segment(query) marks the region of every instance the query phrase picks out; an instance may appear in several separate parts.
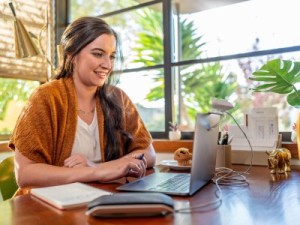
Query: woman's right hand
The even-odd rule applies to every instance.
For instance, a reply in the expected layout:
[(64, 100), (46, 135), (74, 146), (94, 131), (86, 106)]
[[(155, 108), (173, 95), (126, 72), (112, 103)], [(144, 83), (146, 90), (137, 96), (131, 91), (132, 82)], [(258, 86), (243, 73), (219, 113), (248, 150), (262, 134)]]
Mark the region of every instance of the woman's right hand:
[(106, 182), (114, 180), (125, 177), (132, 177), (139, 178), (145, 176), (146, 170), (146, 165), (144, 159), (139, 159), (134, 157), (134, 156), (127, 155), (123, 157), (115, 160), (114, 160), (99, 164), (99, 165), (96, 169), (95, 167), (96, 175), (99, 174), (100, 182)]

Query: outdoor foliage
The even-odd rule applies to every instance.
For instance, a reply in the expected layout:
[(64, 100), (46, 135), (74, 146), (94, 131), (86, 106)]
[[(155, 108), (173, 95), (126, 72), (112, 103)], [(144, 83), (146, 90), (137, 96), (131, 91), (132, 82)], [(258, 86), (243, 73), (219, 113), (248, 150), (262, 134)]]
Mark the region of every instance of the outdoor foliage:
[[(211, 109), (211, 99), (212, 97), (225, 99), (231, 95), (237, 87), (236, 76), (231, 74), (227, 75), (222, 73), (222, 66), (217, 62), (215, 63), (199, 64), (195, 65), (181, 66), (179, 72), (180, 76), (179, 83), (180, 81), (181, 96), (180, 101), (182, 102), (181, 115), (188, 120), (194, 120), (196, 112), (206, 112)], [(139, 23), (142, 28), (138, 40), (138, 46), (133, 49), (139, 57), (134, 61), (137, 63), (141, 63), (145, 66), (153, 66), (161, 63), (163, 59), (163, 39), (162, 14), (150, 9), (145, 9), (138, 15), (140, 16)], [(197, 35), (194, 23), (185, 19), (180, 22), (182, 49), (181, 61), (201, 58), (202, 54), (202, 47), (206, 44), (202, 40), (203, 36)], [(150, 101), (155, 101), (164, 97), (164, 79), (162, 74), (158, 71), (157, 75), (155, 76), (154, 81), (157, 85), (151, 89), (146, 98)]]
[(37, 82), (31, 82), (23, 80), (0, 78), (0, 120), (3, 120), (5, 116), (6, 110), (9, 102), (12, 101), (27, 101), (27, 100), (32, 92), (37, 86)]

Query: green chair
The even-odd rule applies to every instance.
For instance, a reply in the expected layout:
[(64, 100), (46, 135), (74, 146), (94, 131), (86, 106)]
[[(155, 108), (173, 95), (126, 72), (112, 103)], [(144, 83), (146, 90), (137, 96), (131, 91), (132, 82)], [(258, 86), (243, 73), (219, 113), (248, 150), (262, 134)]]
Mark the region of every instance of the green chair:
[(15, 157), (11, 156), (2, 161), (0, 164), (0, 192), (2, 196), (2, 199), (5, 200), (10, 199), (14, 195), (18, 188), (18, 186), (16, 182), (14, 170), (14, 158)]

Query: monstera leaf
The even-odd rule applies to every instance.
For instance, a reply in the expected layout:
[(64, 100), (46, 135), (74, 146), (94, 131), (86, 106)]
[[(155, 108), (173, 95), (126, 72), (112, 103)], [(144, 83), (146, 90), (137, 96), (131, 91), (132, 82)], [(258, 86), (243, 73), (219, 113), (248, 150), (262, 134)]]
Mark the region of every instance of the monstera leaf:
[(292, 60), (286, 60), (276, 59), (268, 62), (259, 69), (260, 70), (255, 71), (249, 79), (255, 81), (263, 83), (254, 88), (251, 89), (256, 92), (272, 92), (280, 94), (287, 94), (287, 103), (296, 108), (300, 108), (300, 90), (297, 90), (296, 84), (300, 82), (300, 62), (290, 61)]

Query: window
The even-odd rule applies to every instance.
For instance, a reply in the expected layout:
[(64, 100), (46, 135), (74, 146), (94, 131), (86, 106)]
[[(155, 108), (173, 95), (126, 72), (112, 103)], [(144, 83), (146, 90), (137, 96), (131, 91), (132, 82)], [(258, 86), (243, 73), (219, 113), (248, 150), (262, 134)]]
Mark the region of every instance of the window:
[(35, 88), (36, 88), (41, 84), (37, 81), (32, 81), (16, 79), (0, 78), (0, 87), (1, 85), (0, 94), (0, 140), (7, 140), (9, 136), (12, 132), (16, 123), (18, 117), (27, 100)]
[[(137, 108), (140, 114), (148, 129), (153, 131), (164, 132), (165, 128), (164, 126), (165, 122), (165, 105), (163, 88), (164, 78), (162, 74), (161, 70), (148, 70), (146, 71), (142, 71), (122, 74), (120, 77), (120, 82), (118, 86), (126, 92), (130, 97), (133, 102), (135, 102)], [(158, 98), (159, 95), (159, 100), (155, 100)]]
[[(83, 16), (97, 16), (116, 11), (121, 10), (125, 8), (133, 7), (139, 5), (142, 1), (143, 3), (152, 2), (149, 0), (138, 1), (128, 0), (121, 0), (123, 1), (117, 0), (91, 0), (87, 1), (83, 0), (71, 0), (70, 3), (70, 12), (68, 16), (68, 21), (72, 21), (77, 18)], [(127, 21), (125, 19), (121, 19), (120, 21), (119, 19), (120, 25), (121, 24)]]
[(169, 121), (178, 122), (183, 131), (183, 138), (190, 138), (193, 130), (195, 113), (201, 111), (205, 112), (210, 110), (211, 97), (229, 99), (236, 107), (233, 113), (243, 123), (243, 114), (248, 107), (275, 106), (279, 109), (279, 130), (289, 132), (296, 117), (296, 111), (285, 103), (284, 97), (275, 94), (253, 93), (250, 89), (252, 84), (248, 78), (257, 69), (268, 60), (275, 58), (291, 59), (298, 60), (300, 55), (300, 34), (296, 27), (300, 17), (297, 11), (297, 0), (259, 0), (239, 1), (235, 4), (219, 6), (219, 1), (179, 1), (175, 0), (147, 1), (136, 1), (132, 0), (122, 1), (95, 1), (90, 5), (78, 0), (70, 0), (69, 20), (84, 15), (94, 15), (102, 17), (117, 30), (121, 36), (126, 60), (124, 65), (119, 86), (124, 89), (134, 101), (154, 138), (167, 138)]
[[(300, 17), (296, 10), (297, 1), (293, 0), (286, 1), (252, 0), (217, 8), (193, 13), (178, 13), (179, 26), (178, 39), (179, 44), (177, 49), (178, 57), (174, 60), (179, 63), (185, 61), (187, 65), (178, 68), (178, 85), (176, 89), (181, 101), (177, 117), (181, 124), (191, 124), (186, 118), (191, 115), (190, 121), (193, 121), (195, 111), (209, 111), (209, 96), (228, 99), (235, 105), (234, 114), (242, 124), (244, 119), (243, 115), (250, 107), (277, 107), (279, 111), (279, 131), (290, 131), (296, 119), (297, 110), (286, 104), (285, 96), (275, 94), (255, 93), (250, 90), (254, 83), (247, 78), (265, 62), (274, 58), (300, 60), (300, 32), (296, 29), (294, 21), (298, 21)], [(194, 64), (188, 62), (195, 60)], [(193, 124), (188, 128), (193, 129)]]

